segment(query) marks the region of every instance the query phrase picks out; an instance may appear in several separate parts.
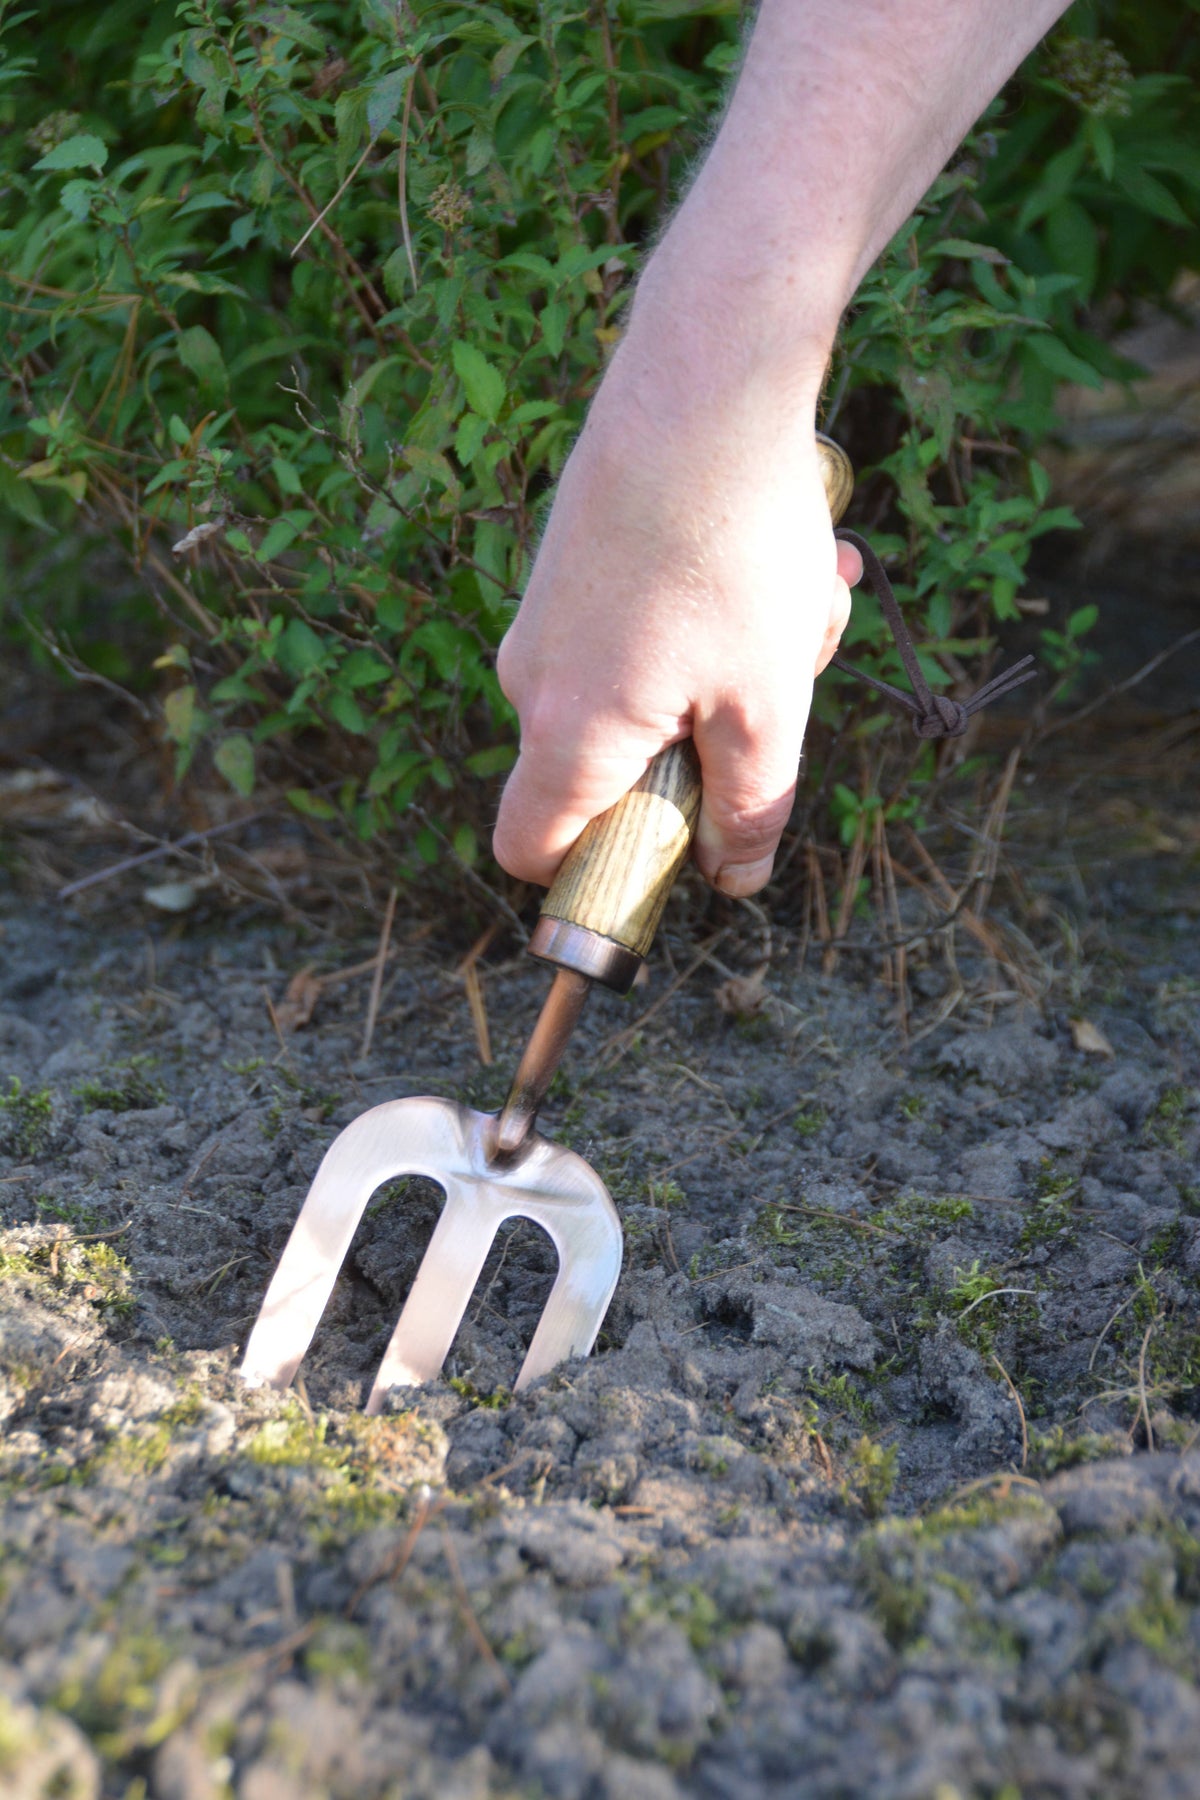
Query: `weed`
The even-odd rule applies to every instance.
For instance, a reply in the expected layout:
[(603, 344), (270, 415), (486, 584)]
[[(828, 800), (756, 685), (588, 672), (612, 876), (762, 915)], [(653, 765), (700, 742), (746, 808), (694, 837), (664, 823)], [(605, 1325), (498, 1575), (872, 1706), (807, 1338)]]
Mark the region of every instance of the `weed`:
[(24, 1158), (36, 1156), (48, 1142), (52, 1129), (53, 1098), (49, 1088), (26, 1092), (18, 1077), (12, 1076), (7, 1094), (0, 1094), (0, 1134), (13, 1154)]
[(476, 1388), (469, 1380), (459, 1377), (450, 1377), (448, 1383), (451, 1389), (472, 1405), (485, 1410), (504, 1410), (512, 1404), (513, 1397), (511, 1391), (501, 1386), (489, 1392), (484, 1392)]
[(1078, 1177), (1057, 1167), (1050, 1157), (1041, 1158), (1035, 1185), (1033, 1210), (1026, 1219), (1018, 1238), (1018, 1247), (1027, 1250), (1053, 1239), (1073, 1239), (1076, 1221), (1073, 1207), (1079, 1191)]
[(793, 1127), (797, 1134), (805, 1139), (815, 1137), (826, 1125), (828, 1116), (824, 1108), (818, 1104), (798, 1110), (793, 1120)]
[(1181, 1158), (1186, 1152), (1187, 1145), (1183, 1125), (1191, 1104), (1188, 1092), (1183, 1086), (1171, 1086), (1164, 1091), (1147, 1120), (1145, 1130), (1149, 1138)]
[(1045, 1479), (1063, 1469), (1119, 1455), (1127, 1448), (1128, 1440), (1124, 1435), (1106, 1434), (1084, 1431), (1069, 1437), (1064, 1426), (1057, 1425), (1043, 1433), (1031, 1432), (1029, 1440), (1028, 1472), (1033, 1476)]
[(860, 1393), (847, 1373), (843, 1372), (823, 1379), (818, 1378), (814, 1368), (809, 1368), (807, 1389), (814, 1401), (843, 1415), (863, 1429), (874, 1422), (874, 1407), (870, 1399)]
[(842, 1487), (843, 1498), (856, 1500), (869, 1520), (878, 1519), (883, 1512), (894, 1488), (898, 1454), (895, 1446), (882, 1446), (864, 1433), (852, 1448), (850, 1469)]
[(85, 1081), (72, 1090), (83, 1104), (85, 1111), (104, 1110), (117, 1113), (154, 1108), (167, 1100), (167, 1091), (160, 1082), (150, 1080), (149, 1071), (156, 1059), (146, 1054), (132, 1056), (116, 1065), (107, 1078)]

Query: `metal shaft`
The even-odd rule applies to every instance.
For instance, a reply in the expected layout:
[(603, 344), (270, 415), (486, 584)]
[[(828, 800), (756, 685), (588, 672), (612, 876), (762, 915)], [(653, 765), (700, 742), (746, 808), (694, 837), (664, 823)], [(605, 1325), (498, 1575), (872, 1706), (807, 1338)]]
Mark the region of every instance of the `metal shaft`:
[(508, 1158), (519, 1152), (535, 1123), (540, 1108), (592, 985), (590, 979), (570, 969), (559, 968), (517, 1069), (510, 1091), (496, 1124), (494, 1156)]

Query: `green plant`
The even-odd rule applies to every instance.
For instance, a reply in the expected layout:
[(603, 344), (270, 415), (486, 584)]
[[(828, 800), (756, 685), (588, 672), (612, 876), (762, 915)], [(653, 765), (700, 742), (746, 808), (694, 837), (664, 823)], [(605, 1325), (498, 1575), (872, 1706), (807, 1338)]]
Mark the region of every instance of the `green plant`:
[(0, 1132), (16, 1156), (27, 1157), (37, 1155), (48, 1139), (52, 1128), (53, 1099), (49, 1089), (26, 1091), (18, 1077), (12, 1076), (7, 1094), (0, 1093)]
[(167, 1099), (167, 1091), (160, 1083), (151, 1079), (148, 1072), (153, 1063), (153, 1057), (142, 1054), (132, 1056), (122, 1063), (117, 1064), (106, 1078), (85, 1081), (73, 1090), (86, 1110), (107, 1110), (117, 1113), (155, 1107)]
[[(143, 690), (182, 775), (216, 776), (242, 796), (267, 784), (305, 814), (400, 841), (402, 873), (460, 872), (481, 860), (497, 780), (514, 758), (513, 720), (495, 679), (492, 655), (524, 579), (552, 484), (615, 338), (633, 264), (701, 141), (737, 55), (738, 12), (724, 0), (683, 7), (647, 0), (601, 5), (365, 0), (263, 8), (244, 0), (132, 0), (45, 17), (0, 0), (0, 363), (0, 528), (8, 571), (0, 629)], [(1196, 266), (1200, 46), (1179, 36), (1167, 0), (1075, 9), (1065, 30), (1028, 64), (861, 287), (830, 370), (827, 421), (848, 439), (934, 686), (993, 656), (997, 628), (1015, 620), (1032, 543), (1073, 521), (1051, 501), (1037, 449), (1055, 429), (1055, 386), (1127, 376), (1105, 340), (1139, 294), (1166, 296), (1179, 269)], [(845, 842), (868, 841), (877, 818), (916, 817), (933, 752), (904, 753), (885, 782), (881, 711), (858, 699), (836, 759), (814, 732), (815, 772)], [(1045, 631), (1045, 659), (1061, 683), (1079, 668), (1091, 614), (1084, 608)], [(875, 674), (899, 673), (876, 608), (857, 604), (848, 647)], [(836, 675), (818, 688), (817, 719), (840, 724), (851, 692)], [(93, 578), (99, 545), (125, 559), (127, 585)]]
[(843, 1487), (843, 1498), (851, 1497), (859, 1503), (868, 1519), (877, 1519), (884, 1511), (895, 1484), (898, 1452), (895, 1446), (883, 1446), (864, 1434), (856, 1442), (852, 1449), (849, 1469)]

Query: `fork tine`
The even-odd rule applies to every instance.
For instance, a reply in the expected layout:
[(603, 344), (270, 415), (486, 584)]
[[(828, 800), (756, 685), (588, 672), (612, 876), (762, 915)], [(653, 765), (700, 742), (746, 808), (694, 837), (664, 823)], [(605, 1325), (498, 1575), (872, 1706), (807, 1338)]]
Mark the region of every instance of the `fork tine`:
[(439, 1183), (447, 1194), (444, 1206), (372, 1386), (366, 1411), (377, 1414), (390, 1387), (422, 1384), (435, 1376), (446, 1358), (501, 1222), (525, 1216), (546, 1230), (558, 1252), (559, 1270), (515, 1385), (520, 1389), (568, 1356), (587, 1354), (594, 1342), (621, 1269), (622, 1235), (619, 1217), (604, 1185), (582, 1158), (533, 1134), (519, 1161), (503, 1171), (488, 1161), (488, 1132), (495, 1120), (446, 1101), (422, 1098), (387, 1102), (355, 1119), (331, 1144), (315, 1176), (248, 1340), (240, 1373), (249, 1385), (288, 1386), (307, 1351), (371, 1194), (382, 1184), (403, 1174), (426, 1175)]

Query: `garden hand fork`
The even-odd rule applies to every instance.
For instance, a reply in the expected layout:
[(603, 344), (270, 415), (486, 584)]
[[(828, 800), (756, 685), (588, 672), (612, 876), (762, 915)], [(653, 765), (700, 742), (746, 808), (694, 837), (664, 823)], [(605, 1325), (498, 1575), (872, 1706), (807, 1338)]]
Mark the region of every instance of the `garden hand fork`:
[[(555, 978), (500, 1114), (491, 1116), (436, 1097), (388, 1101), (361, 1115), (342, 1131), (326, 1152), (276, 1270), (246, 1348), (241, 1372), (248, 1385), (288, 1386), (305, 1355), (370, 1196), (382, 1184), (407, 1173), (428, 1176), (445, 1190), (446, 1202), (371, 1389), (365, 1410), (378, 1413), (390, 1388), (428, 1382), (444, 1363), (499, 1225), (511, 1217), (529, 1218), (548, 1232), (559, 1254), (559, 1271), (515, 1384), (519, 1390), (571, 1355), (587, 1355), (595, 1341), (619, 1276), (623, 1243), (619, 1217), (604, 1184), (584, 1160), (534, 1130), (537, 1113), (593, 981), (627, 993), (647, 953), (671, 887), (688, 853), (700, 807), (700, 770), (690, 739), (663, 750), (620, 802), (587, 826), (560, 868), (528, 946), (534, 956), (555, 966)], [(820, 438), (822, 475), (836, 522), (850, 493), (850, 464), (838, 447)]]

